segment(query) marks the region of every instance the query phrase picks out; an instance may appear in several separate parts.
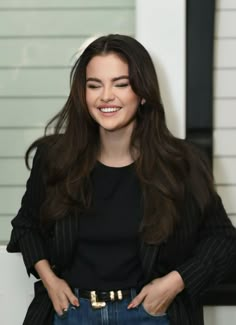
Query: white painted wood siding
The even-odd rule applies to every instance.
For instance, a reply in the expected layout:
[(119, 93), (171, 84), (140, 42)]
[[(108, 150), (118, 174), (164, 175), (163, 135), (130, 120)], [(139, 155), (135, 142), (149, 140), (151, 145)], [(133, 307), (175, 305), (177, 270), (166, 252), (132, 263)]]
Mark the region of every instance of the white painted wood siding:
[(236, 224), (236, 0), (218, 0), (216, 3), (216, 11), (214, 51), (215, 55), (214, 64), (214, 161), (214, 175), (218, 191), (222, 198), (227, 211), (235, 226)]
[(102, 34), (119, 33), (134, 35), (135, 31), (135, 0), (122, 0), (116, 1), (102, 0), (0, 0), (0, 7), (0, 241), (8, 241), (11, 228), (10, 221), (19, 209), (21, 198), (25, 190), (25, 184), (29, 174), (24, 165), (23, 157), (26, 149), (31, 142), (43, 134), (43, 130), (46, 123), (63, 105), (68, 94), (69, 88), (69, 75), (71, 67), (75, 59), (74, 55), (84, 40), (90, 36)]

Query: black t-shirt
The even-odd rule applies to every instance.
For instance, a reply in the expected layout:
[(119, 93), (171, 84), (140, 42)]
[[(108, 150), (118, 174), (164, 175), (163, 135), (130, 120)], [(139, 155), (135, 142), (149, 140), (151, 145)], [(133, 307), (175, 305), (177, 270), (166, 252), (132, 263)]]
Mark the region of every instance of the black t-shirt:
[(141, 202), (141, 188), (133, 164), (123, 167), (108, 167), (98, 161), (91, 175), (93, 187), (93, 200), (91, 210), (79, 217), (79, 229), (77, 250), (73, 265), (64, 275), (65, 280), (73, 287), (81, 288), (91, 290), (115, 290), (136, 287), (142, 276), (141, 265), (138, 252), (138, 235), (139, 225), (143, 214)]

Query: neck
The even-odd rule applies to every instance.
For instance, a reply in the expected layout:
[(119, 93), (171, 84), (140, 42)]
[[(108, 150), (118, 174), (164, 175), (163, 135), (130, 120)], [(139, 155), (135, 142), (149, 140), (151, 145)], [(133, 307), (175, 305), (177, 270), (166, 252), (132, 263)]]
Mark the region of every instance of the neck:
[(131, 155), (130, 148), (130, 141), (133, 128), (124, 128), (119, 130), (113, 131), (108, 131), (100, 128), (100, 142), (101, 144), (100, 149), (99, 160), (103, 163), (112, 166), (116, 167), (123, 166), (127, 165), (133, 162), (133, 159)]

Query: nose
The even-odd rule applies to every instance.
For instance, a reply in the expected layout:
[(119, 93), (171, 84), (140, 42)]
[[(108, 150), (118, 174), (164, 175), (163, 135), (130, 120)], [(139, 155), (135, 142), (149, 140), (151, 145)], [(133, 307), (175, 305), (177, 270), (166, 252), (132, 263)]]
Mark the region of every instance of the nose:
[(107, 86), (105, 87), (104, 85), (103, 91), (101, 96), (101, 100), (104, 102), (109, 102), (113, 100), (114, 98), (115, 97), (111, 86)]

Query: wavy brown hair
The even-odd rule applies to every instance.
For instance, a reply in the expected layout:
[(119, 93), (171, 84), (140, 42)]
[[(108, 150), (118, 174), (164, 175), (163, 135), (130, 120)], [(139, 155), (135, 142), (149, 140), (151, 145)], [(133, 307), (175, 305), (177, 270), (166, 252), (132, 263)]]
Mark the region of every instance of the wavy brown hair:
[[(204, 158), (194, 149), (184, 141), (173, 136), (166, 126), (165, 115), (154, 65), (147, 50), (135, 39), (128, 36), (115, 34), (101, 37), (92, 42), (84, 51), (76, 62), (71, 72), (71, 88), (69, 96), (62, 110), (47, 124), (44, 136), (31, 144), (26, 153), (25, 159), (28, 167), (29, 154), (34, 148), (39, 147), (45, 191), (45, 195), (40, 212), (41, 220), (43, 225), (65, 217), (70, 213), (79, 213), (91, 207), (92, 193), (92, 187), (90, 181), (90, 175), (96, 163), (100, 145), (98, 126), (89, 114), (86, 103), (86, 66), (94, 56), (115, 53), (128, 63), (130, 83), (133, 90), (139, 97), (146, 100), (145, 104), (139, 107), (137, 115), (137, 122), (132, 134), (130, 148), (131, 155), (135, 147), (139, 154), (134, 165), (142, 188), (144, 208), (144, 217), (140, 229), (146, 241), (150, 243), (157, 243), (166, 238), (172, 233), (175, 226), (182, 214), (186, 193), (190, 193), (201, 211), (203, 211), (211, 194), (214, 190), (211, 173)], [(48, 130), (53, 126), (53, 134), (47, 136)]]

